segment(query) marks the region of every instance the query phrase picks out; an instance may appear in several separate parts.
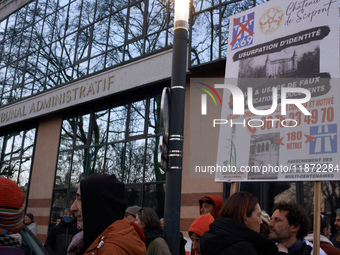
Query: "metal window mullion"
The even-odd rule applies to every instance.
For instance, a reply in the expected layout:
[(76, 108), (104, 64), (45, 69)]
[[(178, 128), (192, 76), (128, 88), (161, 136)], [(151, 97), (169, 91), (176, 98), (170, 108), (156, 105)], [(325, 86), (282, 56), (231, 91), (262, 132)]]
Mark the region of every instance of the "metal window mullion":
[(146, 39), (148, 35), (147, 34), (148, 24), (148, 20), (149, 12), (148, 14), (149, 6), (149, 0), (144, 0), (144, 5), (145, 3), (144, 10), (144, 16), (143, 14), (144, 18), (143, 31), (142, 38), (143, 36), (143, 49), (142, 53), (143, 55), (145, 54), (146, 44)]
[(130, 21), (130, 10), (131, 6), (129, 4), (127, 8), (127, 12), (126, 19), (127, 17), (126, 24), (124, 38), (124, 44), (123, 59), (123, 63), (125, 60), (125, 55), (127, 50), (128, 44), (128, 37)]
[(87, 67), (86, 76), (89, 72), (90, 62), (89, 60), (91, 59), (92, 43), (93, 42), (94, 24), (96, 23), (97, 5), (98, 0), (95, 0), (95, 7), (93, 19), (93, 23), (91, 24), (90, 22), (89, 27), (88, 25), (90, 31), (89, 32), (90, 36), (89, 40), (89, 44), (88, 46), (89, 48), (87, 53), (87, 57), (85, 58), (87, 62)]
[[(51, 42), (49, 46), (48, 60), (49, 58), (50, 60), (52, 48), (54, 37), (55, 26), (56, 24), (55, 25), (57, 18), (57, 11), (52, 14), (53, 16), (54, 14), (54, 25), (52, 31)], [(46, 80), (46, 84), (47, 86), (47, 81), (49, 73), (49, 65), (50, 61), (47, 61), (46, 73), (45, 76)]]
[(127, 114), (126, 124), (126, 128), (125, 137), (123, 141), (124, 146), (123, 149), (122, 166), (122, 180), (124, 180), (126, 168), (126, 150), (127, 144), (130, 140), (129, 139), (130, 136), (129, 135), (130, 117), (131, 111), (131, 102), (130, 102), (126, 105), (128, 105)]
[(71, 76), (73, 79), (74, 75), (74, 70), (76, 65), (77, 59), (77, 54), (79, 42), (80, 30), (81, 32), (83, 28), (79, 27), (81, 26), (82, 12), (84, 6), (84, 0), (81, 0), (81, 5), (79, 18), (78, 23), (78, 29), (76, 33), (77, 33), (75, 49), (74, 57), (73, 62), (72, 64), (71, 62), (72, 72)]
[(170, 16), (170, 1), (167, 1), (166, 5), (167, 11), (166, 24), (165, 28), (166, 27), (165, 46), (168, 46), (169, 32)]
[[(108, 149), (109, 143), (108, 139), (109, 133), (110, 123), (111, 109), (113, 108), (109, 107), (107, 108), (108, 110), (108, 116), (106, 128), (106, 137), (105, 144), (104, 161), (104, 166), (106, 166), (107, 151)], [(108, 169), (107, 169), (104, 167), (105, 172), (107, 172)]]
[(105, 70), (106, 66), (108, 53), (108, 47), (110, 34), (111, 20), (113, 15), (112, 14), (112, 2), (114, 1), (110, 1), (110, 8), (109, 13), (110, 13), (108, 17), (109, 17), (108, 22), (107, 32), (106, 39), (105, 53), (103, 54), (105, 55), (104, 62), (103, 66)]
[(148, 95), (146, 99), (146, 107), (145, 111), (144, 126), (144, 147), (145, 145), (144, 149), (143, 164), (143, 179), (142, 181), (144, 184), (145, 180), (146, 162), (147, 147), (148, 143), (148, 127), (150, 111), (150, 95)]
[[(35, 19), (36, 15), (33, 15), (32, 23), (31, 24), (33, 25), (30, 25), (31, 29), (31, 35), (29, 41), (28, 47), (28, 51), (26, 60), (24, 68), (23, 76), (23, 86), (25, 86), (26, 85), (25, 78), (27, 68), (28, 64), (28, 59), (32, 52), (30, 52), (31, 46), (33, 35), (33, 27), (35, 24)], [(36, 1), (35, 4), (35, 14), (36, 12), (38, 1)], [(27, 8), (26, 17), (27, 19), (27, 15), (29, 8)], [(32, 89), (31, 94), (33, 94), (33, 86), (32, 84)]]
[(146, 100), (145, 110), (144, 112), (145, 116), (144, 121), (144, 130), (143, 134), (147, 136), (148, 136), (148, 125), (150, 110), (150, 103), (151, 99), (150, 98), (150, 94), (146, 97), (145, 101)]
[[(48, 0), (47, 0), (45, 5), (45, 9), (43, 18), (41, 19), (42, 21), (42, 27), (40, 33), (40, 37), (42, 38), (43, 36), (44, 26), (46, 22), (46, 18), (47, 6)], [(43, 46), (40, 42), (39, 45), (38, 50), (36, 50), (37, 53), (36, 64), (35, 66), (39, 65), (38, 64), (39, 59), (40, 55), (40, 49), (44, 48), (43, 47)], [(34, 75), (34, 78), (32, 88), (32, 96), (33, 94), (35, 85), (38, 80), (37, 81), (36, 75)], [(38, 2), (37, 0), (37, 4), (36, 7), (37, 9)], [(37, 69), (36, 71), (35, 69), (35, 74), (36, 74)], [(32, 32), (33, 34), (33, 30), (32, 28)]]
[[(63, 37), (64, 38), (60, 39), (61, 45), (61, 60), (63, 60), (63, 58), (65, 50), (64, 51), (66, 38), (67, 33), (66, 33), (69, 22), (70, 5), (71, 7), (70, 0), (67, 5), (68, 6), (63, 8), (67, 8), (66, 21), (65, 29), (64, 32)], [(68, 69), (64, 66), (60, 66), (59, 69), (59, 78), (61, 84), (61, 73), (62, 71)]]
[(89, 159), (91, 149), (97, 147), (97, 146), (99, 147), (101, 145), (95, 145), (91, 147), (92, 137), (93, 131), (93, 127), (95, 120), (95, 113), (96, 112), (92, 111), (90, 113), (90, 119), (89, 124), (88, 135), (87, 144), (84, 145), (84, 149), (88, 148), (87, 149), (87, 155), (85, 155), (85, 160), (86, 158), (85, 164), (85, 168), (88, 169), (91, 167), (90, 157)]
[(223, 0), (220, 0), (219, 5), (219, 36), (218, 34), (219, 41), (218, 58), (219, 59), (223, 58), (222, 57), (222, 15), (223, 17), (222, 10), (222, 6), (221, 1)]
[[(21, 34), (19, 41), (20, 40), (17, 51), (17, 61), (19, 61), (19, 59), (21, 48), (22, 43), (23, 39), (23, 35), (25, 28), (24, 23), (25, 21), (23, 20), (22, 28), (20, 30), (22, 31), (20, 32)], [(17, 15), (17, 19), (21, 19), (21, 17), (19, 17), (20, 10), (19, 12), (18, 10)], [(26, 13), (23, 15), (26, 16), (27, 10), (27, 8), (25, 7), (22, 8), (26, 8)]]
[(96, 120), (94, 120), (95, 112), (93, 111), (90, 112), (90, 117), (89, 126), (88, 135), (87, 144), (84, 146), (90, 147), (92, 139), (93, 127), (94, 123), (95, 125), (94, 121)]
[(21, 175), (21, 170), (23, 155), (24, 144), (27, 131), (28, 130), (23, 130), (23, 136), (20, 149), (19, 159), (20, 165), (19, 163), (18, 178), (17, 182), (19, 185), (20, 173)]
[[(11, 44), (10, 49), (8, 56), (8, 62), (7, 66), (11, 66), (11, 64), (16, 66), (14, 62), (13, 63), (11, 59), (10, 61), (10, 57), (12, 53), (13, 44), (13, 40), (14, 42), (16, 32), (14, 32), (14, 34), (10, 40), (11, 40)], [(16, 68), (14, 68), (14, 77), (12, 81), (12, 84), (7, 84), (10, 85), (11, 85), (11, 89), (9, 99), (10, 97), (10, 101), (13, 95), (13, 89), (15, 76), (16, 72)], [(15, 24), (14, 27), (16, 27), (17, 23), (17, 18), (18, 14), (17, 12), (15, 20)], [(6, 74), (6, 79), (7, 77), (8, 69), (7, 67)], [(9, 19), (8, 20), (9, 22)], [(8, 25), (8, 22), (7, 23)]]

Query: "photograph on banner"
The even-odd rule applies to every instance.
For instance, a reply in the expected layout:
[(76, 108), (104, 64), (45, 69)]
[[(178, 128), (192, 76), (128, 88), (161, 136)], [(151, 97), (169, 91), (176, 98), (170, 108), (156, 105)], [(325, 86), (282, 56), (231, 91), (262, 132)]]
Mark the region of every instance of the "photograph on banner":
[(223, 90), (221, 114), (219, 119), (215, 119), (213, 125), (220, 127), (219, 134), (216, 165), (215, 166), (215, 181), (285, 181), (340, 180), (339, 139), (338, 133), (339, 129), (339, 6), (337, 1), (320, 0), (318, 1), (271, 1), (230, 17), (229, 40), (225, 80), (223, 84), (215, 84), (214, 88)]

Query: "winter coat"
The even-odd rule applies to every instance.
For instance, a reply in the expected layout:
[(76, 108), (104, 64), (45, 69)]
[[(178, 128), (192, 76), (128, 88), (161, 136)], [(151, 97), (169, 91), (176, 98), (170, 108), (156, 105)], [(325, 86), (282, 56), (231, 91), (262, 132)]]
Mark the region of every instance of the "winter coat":
[(80, 230), (76, 227), (76, 223), (65, 223), (62, 219), (61, 223), (56, 226), (53, 227), (48, 235), (48, 236), (44, 245), (44, 246), (49, 253), (49, 254), (54, 255), (65, 255), (68, 247), (74, 235), (78, 233)]
[(91, 250), (96, 254), (134, 254), (132, 255), (146, 254), (146, 249), (144, 244), (133, 226), (124, 218), (127, 205), (125, 195), (125, 185), (117, 179), (114, 175), (103, 174), (103, 175), (94, 174), (87, 178), (80, 181), (80, 185), (82, 212), (84, 244), (83, 248), (89, 255)]
[(229, 218), (224, 217), (220, 217), (210, 224), (210, 230), (204, 233), (200, 240), (200, 250), (203, 255), (241, 255), (245, 254), (250, 255), (273, 255), (278, 254), (278, 250), (274, 242), (268, 239), (264, 236), (237, 222)]
[(116, 221), (101, 233), (89, 247), (83, 255), (110, 255), (108, 254), (117, 255), (141, 255), (146, 254), (146, 249), (145, 245), (137, 233), (134, 227), (125, 219), (121, 219)]
[(333, 242), (334, 247), (339, 248), (340, 248), (340, 232), (338, 233), (332, 238), (331, 239), (332, 244)]
[(171, 255), (168, 245), (164, 239), (162, 230), (152, 229), (144, 231), (145, 237), (145, 242), (147, 250), (146, 254), (149, 255)]
[[(327, 253), (327, 255), (340, 255), (340, 249), (335, 247), (334, 246), (331, 242), (326, 236), (322, 235), (320, 235), (320, 247), (323, 251)], [(309, 233), (305, 238), (307, 240), (313, 243), (313, 233)]]
[(35, 235), (36, 237), (37, 235), (37, 223), (34, 221), (33, 221), (25, 226)]
[(9, 255), (25, 255), (25, 254), (24, 250), (20, 249), (21, 248), (16, 248), (5, 246), (0, 246), (0, 254)]
[(162, 237), (157, 237), (159, 238), (154, 239), (150, 244), (147, 250), (146, 255), (171, 255), (170, 251), (166, 242)]
[(20, 248), (22, 244), (22, 238), (20, 234), (18, 233), (14, 233), (16, 234), (0, 235), (0, 254), (20, 255), (24, 255), (25, 254), (24, 250)]
[[(292, 245), (293, 246), (288, 247), (288, 254), (293, 255), (313, 255), (313, 244), (306, 239), (302, 239), (304, 240), (299, 240)], [(319, 251), (319, 255), (327, 255), (320, 247)], [(297, 248), (298, 247), (300, 248)]]

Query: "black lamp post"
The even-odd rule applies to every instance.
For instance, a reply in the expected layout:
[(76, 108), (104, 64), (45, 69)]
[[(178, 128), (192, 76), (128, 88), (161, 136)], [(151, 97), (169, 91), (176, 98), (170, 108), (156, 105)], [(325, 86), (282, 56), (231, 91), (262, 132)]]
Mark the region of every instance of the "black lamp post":
[(179, 255), (179, 234), (180, 218), (181, 196), (182, 174), (182, 169), (184, 133), (184, 122), (185, 100), (186, 81), (187, 59), (188, 15), (189, 17), (189, 0), (175, 0), (175, 11), (173, 49), (172, 70), (172, 75), (170, 93), (170, 117), (169, 124), (168, 153), (166, 179), (165, 210), (164, 221), (164, 235), (172, 255)]

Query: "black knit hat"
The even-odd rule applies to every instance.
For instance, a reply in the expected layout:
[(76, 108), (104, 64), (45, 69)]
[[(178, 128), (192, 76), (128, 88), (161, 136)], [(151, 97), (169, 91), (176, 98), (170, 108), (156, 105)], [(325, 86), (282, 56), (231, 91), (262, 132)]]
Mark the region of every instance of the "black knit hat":
[(34, 217), (32, 213), (28, 213), (24, 215), (28, 217), (29, 217), (31, 221), (34, 221)]
[(80, 187), (82, 207), (82, 212), (84, 236), (84, 249), (87, 249), (98, 236), (109, 226), (117, 220), (123, 219), (127, 205), (125, 197), (125, 186), (122, 182), (118, 181), (115, 175), (102, 175), (94, 174), (80, 182)]

